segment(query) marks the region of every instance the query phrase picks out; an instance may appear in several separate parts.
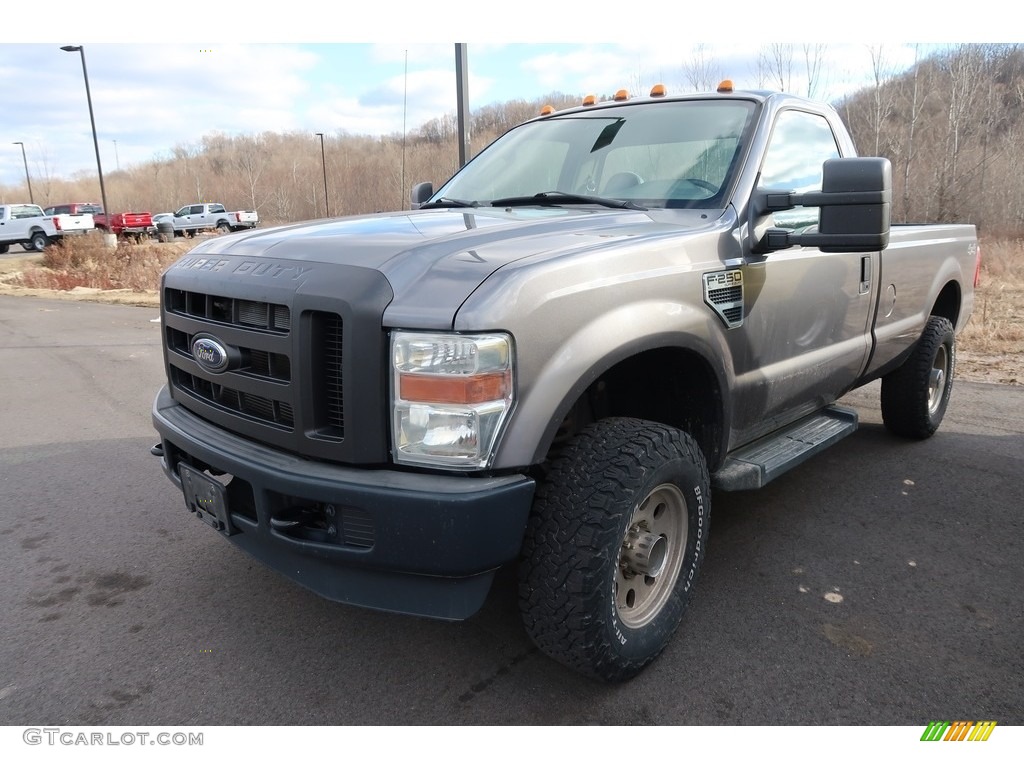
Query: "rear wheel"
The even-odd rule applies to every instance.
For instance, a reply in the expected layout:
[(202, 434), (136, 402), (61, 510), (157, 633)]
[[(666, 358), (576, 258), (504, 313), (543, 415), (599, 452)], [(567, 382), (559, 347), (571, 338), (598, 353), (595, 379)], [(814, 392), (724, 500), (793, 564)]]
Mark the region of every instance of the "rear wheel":
[(527, 632), (541, 651), (578, 672), (607, 682), (622, 681), (635, 676), (660, 654), (673, 635), (688, 605), (705, 551), (709, 525), (710, 499), (708, 471), (701, 451), (689, 435), (665, 425), (636, 419), (616, 418), (593, 423), (570, 441), (551, 465), (538, 491), (526, 534), (520, 571), (520, 608)]
[(31, 246), (31, 250), (43, 252), (50, 242), (50, 241), (46, 234), (42, 232), (35, 232), (31, 237), (29, 242)]
[(7, 244), (0, 244), (0, 254), (4, 254), (8, 253), (9, 249), (9, 245)]
[(219, 222), (216, 228), (219, 233), (223, 234), (230, 233), (231, 229), (230, 225), (226, 222)]
[(929, 437), (938, 429), (948, 405), (952, 387), (955, 364), (955, 331), (947, 318), (932, 316), (909, 358), (897, 369), (883, 378), (881, 392), (881, 408), (884, 425), (895, 434), (906, 438), (921, 439)]

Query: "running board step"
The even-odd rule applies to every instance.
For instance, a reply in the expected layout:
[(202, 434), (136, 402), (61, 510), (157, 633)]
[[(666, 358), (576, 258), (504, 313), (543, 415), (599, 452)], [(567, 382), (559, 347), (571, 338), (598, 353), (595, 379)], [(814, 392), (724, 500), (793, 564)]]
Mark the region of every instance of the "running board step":
[(830, 406), (750, 445), (743, 448), (728, 457), (720, 470), (713, 474), (713, 487), (727, 491), (752, 490), (762, 487), (785, 472), (797, 466), (855, 431), (858, 424), (858, 416), (855, 411), (835, 406)]

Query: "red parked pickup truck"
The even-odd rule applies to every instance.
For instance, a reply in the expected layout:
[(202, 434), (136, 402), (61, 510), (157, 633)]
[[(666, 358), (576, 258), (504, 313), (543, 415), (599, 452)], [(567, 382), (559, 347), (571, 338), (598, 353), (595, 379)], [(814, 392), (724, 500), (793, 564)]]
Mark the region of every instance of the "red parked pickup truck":
[(115, 234), (120, 237), (131, 237), (138, 239), (156, 235), (157, 231), (150, 212), (129, 212), (114, 214), (109, 217), (104, 213), (102, 206), (94, 203), (74, 203), (49, 207), (45, 209), (46, 215), (67, 213), (74, 214), (91, 213), (97, 229)]

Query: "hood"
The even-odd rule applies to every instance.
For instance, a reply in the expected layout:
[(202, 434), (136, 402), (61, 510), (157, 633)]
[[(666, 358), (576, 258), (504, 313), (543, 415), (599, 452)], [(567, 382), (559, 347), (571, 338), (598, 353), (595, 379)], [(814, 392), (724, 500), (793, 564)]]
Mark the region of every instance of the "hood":
[(589, 208), (521, 207), (517, 208), (437, 209), (398, 212), (316, 221), (243, 232), (211, 239), (191, 250), (187, 257), (229, 256), (277, 263), (289, 261), (343, 264), (377, 270), (386, 277), (395, 295), (387, 314), (402, 324), (432, 327), (450, 326), (461, 303), (488, 277), (503, 266), (529, 257), (613, 243), (618, 239), (675, 232), (688, 228), (703, 229), (716, 219), (719, 212), (674, 210), (639, 211)]

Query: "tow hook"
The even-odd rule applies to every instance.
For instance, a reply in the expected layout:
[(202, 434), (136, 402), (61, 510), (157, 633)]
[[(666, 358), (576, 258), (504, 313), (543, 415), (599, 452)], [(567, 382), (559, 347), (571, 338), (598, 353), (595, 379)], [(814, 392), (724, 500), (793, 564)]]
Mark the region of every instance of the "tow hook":
[(163, 458), (164, 454), (162, 443), (157, 443), (150, 449), (150, 453), (154, 456)]

